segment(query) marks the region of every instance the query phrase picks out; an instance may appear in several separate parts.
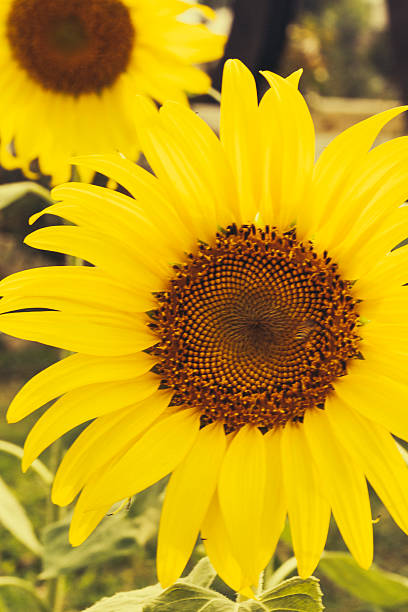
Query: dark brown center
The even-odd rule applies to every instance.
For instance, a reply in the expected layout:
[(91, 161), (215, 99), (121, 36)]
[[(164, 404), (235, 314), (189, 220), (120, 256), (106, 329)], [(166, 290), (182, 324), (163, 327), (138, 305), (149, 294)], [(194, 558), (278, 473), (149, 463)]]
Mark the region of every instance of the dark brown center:
[(302, 419), (306, 409), (315, 406), (322, 407), (335, 379), (346, 374), (347, 360), (359, 356), (356, 303), (350, 292), (351, 283), (340, 278), (336, 265), (326, 256), (318, 257), (311, 244), (298, 242), (294, 231), (280, 235), (275, 229), (232, 226), (218, 235), (213, 245), (200, 244), (196, 253), (188, 256), (187, 263), (175, 267), (175, 276), (170, 282), (167, 291), (157, 296), (158, 304), (151, 326), (158, 334), (159, 342), (153, 350), (159, 361), (158, 370), (164, 385), (175, 389), (173, 404), (196, 407), (201, 411), (203, 424), (221, 419), (229, 432), (249, 423), (265, 429)]
[(120, 0), (14, 0), (8, 16), (7, 33), (13, 56), (23, 69), (45, 89), (76, 96), (86, 93), (98, 93), (105, 88), (114, 84), (117, 79), (127, 68), (133, 47), (135, 33), (128, 9)]

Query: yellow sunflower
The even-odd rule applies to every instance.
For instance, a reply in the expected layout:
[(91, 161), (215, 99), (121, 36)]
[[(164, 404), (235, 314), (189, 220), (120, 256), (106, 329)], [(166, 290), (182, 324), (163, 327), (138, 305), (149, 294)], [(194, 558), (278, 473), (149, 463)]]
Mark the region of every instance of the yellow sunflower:
[(27, 171), (32, 160), (38, 157), (40, 172), (54, 176), (54, 184), (71, 179), (70, 157), (74, 154), (105, 153), (117, 150), (133, 159), (137, 158), (139, 147), (135, 131), (138, 115), (133, 105), (135, 93), (144, 94), (160, 102), (170, 99), (186, 103), (186, 93), (204, 93), (210, 88), (210, 78), (193, 64), (214, 60), (222, 55), (225, 37), (214, 34), (204, 25), (183, 23), (179, 18), (189, 7), (195, 7), (205, 16), (211, 18), (214, 14), (208, 6), (177, 0), (2, 0), (0, 8), (0, 162), (7, 167), (15, 167), (18, 163)]
[[(126, 188), (132, 197), (94, 186), (72, 183), (57, 187), (52, 193), (57, 203), (45, 210), (76, 225), (41, 228), (25, 239), (33, 247), (69, 254), (88, 260), (94, 267), (51, 267), (20, 272), (0, 282), (0, 329), (9, 334), (76, 352), (37, 375), (22, 388), (8, 409), (9, 422), (17, 421), (54, 398), (58, 398), (33, 427), (25, 443), (24, 470), (49, 445), (71, 428), (93, 419), (67, 451), (55, 477), (52, 500), (66, 506), (79, 494), (69, 535), (74, 546), (83, 542), (115, 502), (133, 496), (171, 472), (161, 517), (157, 557), (158, 575), (163, 587), (178, 579), (201, 532), (208, 555), (221, 577), (234, 589), (248, 592), (271, 557), (288, 514), (299, 574), (303, 579), (313, 572), (324, 549), (331, 512), (349, 549), (362, 567), (369, 568), (373, 557), (372, 522), (366, 479), (371, 483), (402, 530), (408, 531), (408, 472), (391, 433), (408, 440), (407, 385), (407, 332), (406, 247), (389, 252), (407, 233), (407, 208), (401, 206), (408, 193), (408, 137), (400, 137), (370, 149), (381, 127), (408, 107), (392, 109), (363, 121), (336, 137), (314, 164), (314, 128), (305, 102), (297, 87), (300, 71), (285, 79), (265, 71), (270, 87), (259, 104), (253, 76), (237, 59), (226, 64), (222, 92), (220, 141), (200, 118), (185, 106), (169, 101), (158, 112), (141, 96), (137, 113), (145, 119), (139, 134), (142, 147), (156, 177), (119, 155), (82, 157), (77, 161), (112, 178)], [(25, 308), (50, 310), (13, 313)]]

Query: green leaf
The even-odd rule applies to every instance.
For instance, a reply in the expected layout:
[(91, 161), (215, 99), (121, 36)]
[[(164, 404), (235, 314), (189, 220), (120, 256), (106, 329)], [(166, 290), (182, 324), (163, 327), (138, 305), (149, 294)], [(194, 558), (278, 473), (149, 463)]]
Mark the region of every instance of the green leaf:
[(238, 608), (236, 604), (222, 595), (212, 590), (183, 583), (177, 583), (167, 589), (153, 601), (144, 605), (141, 609), (144, 612), (171, 612), (177, 610), (177, 612), (215, 612), (235, 612)]
[[(31, 466), (34, 471), (42, 478), (45, 484), (49, 485), (52, 483), (53, 477), (51, 473), (45, 465), (38, 459), (36, 459)], [(23, 456), (24, 451), (21, 447), (17, 445), (4, 440), (0, 440), (0, 450), (17, 457), (21, 459)]]
[(43, 538), (44, 542), (44, 569), (40, 577), (42, 579), (50, 579), (62, 573), (68, 573), (79, 568), (96, 565), (115, 558), (135, 555), (144, 556), (144, 547), (147, 541), (155, 536), (157, 530), (158, 516), (158, 509), (151, 508), (145, 511), (141, 516), (130, 518), (125, 514), (119, 514), (112, 516), (106, 516), (96, 530), (81, 546), (74, 548), (69, 544), (68, 537), (70, 518), (50, 525), (46, 528)]
[(17, 609), (35, 611), (43, 611), (48, 612), (49, 609), (45, 602), (38, 596), (33, 585), (28, 581), (15, 577), (10, 577), (0, 576), (0, 612), (12, 612)]
[(42, 553), (42, 547), (35, 534), (31, 523), (24, 509), (13, 493), (0, 477), (0, 523), (7, 529), (21, 542), (34, 553), (40, 557)]
[(154, 599), (164, 591), (158, 583), (156, 585), (133, 591), (118, 593), (111, 597), (104, 598), (84, 611), (82, 612), (119, 612), (143, 612), (145, 604)]
[(347, 591), (359, 598), (360, 600), (388, 607), (400, 606), (408, 602), (408, 579), (397, 574), (384, 571), (374, 565), (368, 570), (361, 569), (349, 554), (340, 552), (325, 552), (319, 564), (319, 570), (336, 584)]
[(0, 186), (0, 209), (4, 208), (28, 194), (33, 193), (37, 195), (42, 199), (48, 202), (52, 202), (50, 192), (45, 188), (35, 182), (25, 181), (12, 183), (5, 184)]
[(200, 559), (190, 573), (186, 578), (182, 579), (185, 583), (206, 588), (210, 586), (214, 580), (216, 576), (216, 572), (212, 566), (208, 557), (203, 557), (205, 558)]
[(323, 610), (322, 599), (322, 595), (318, 579), (312, 577), (306, 580), (296, 577), (287, 580), (276, 587), (262, 594), (260, 601), (266, 610), (280, 612), (286, 611), (295, 612), (320, 612)]

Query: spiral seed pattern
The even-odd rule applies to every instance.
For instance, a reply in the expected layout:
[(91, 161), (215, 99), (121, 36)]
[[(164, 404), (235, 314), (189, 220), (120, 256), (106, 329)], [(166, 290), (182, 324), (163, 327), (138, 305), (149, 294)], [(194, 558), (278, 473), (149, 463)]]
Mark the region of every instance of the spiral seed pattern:
[(356, 302), (351, 293), (351, 283), (342, 279), (338, 273), (337, 266), (325, 253), (319, 258), (311, 244), (298, 242), (295, 231), (280, 234), (275, 228), (233, 225), (217, 235), (213, 245), (199, 244), (196, 253), (189, 255), (185, 263), (174, 267), (174, 276), (169, 283), (168, 290), (157, 295), (158, 307), (152, 316), (151, 327), (156, 331), (159, 340), (153, 351), (159, 360), (158, 371), (165, 386), (175, 389), (173, 404), (197, 407), (201, 411), (203, 424), (219, 420), (224, 422), (228, 432), (250, 423), (266, 430), (290, 421), (302, 420), (305, 410), (314, 406), (322, 408), (335, 379), (346, 374), (348, 360), (359, 355), (358, 343)]

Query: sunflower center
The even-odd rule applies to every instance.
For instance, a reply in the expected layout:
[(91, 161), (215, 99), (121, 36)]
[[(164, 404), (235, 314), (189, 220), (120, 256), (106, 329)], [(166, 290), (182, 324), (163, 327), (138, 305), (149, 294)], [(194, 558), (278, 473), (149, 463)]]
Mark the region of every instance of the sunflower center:
[(38, 83), (45, 89), (76, 96), (86, 93), (100, 93), (104, 88), (112, 86), (120, 75), (125, 71), (129, 63), (134, 41), (134, 30), (128, 9), (120, 0), (14, 0), (8, 16), (7, 27), (7, 34), (13, 56), (23, 69)]
[(306, 410), (314, 406), (322, 408), (335, 379), (346, 374), (347, 361), (358, 356), (359, 337), (355, 330), (357, 321), (356, 302), (350, 293), (351, 283), (340, 278), (336, 265), (326, 256), (318, 257), (311, 244), (298, 242), (294, 231), (279, 234), (275, 229), (232, 226), (217, 235), (213, 245), (199, 244), (196, 254), (189, 254), (186, 264), (175, 266), (175, 275), (169, 283), (167, 291), (157, 295), (158, 307), (153, 314), (152, 326), (160, 340), (153, 350), (159, 361), (158, 370), (164, 385), (175, 389), (173, 404), (196, 407), (201, 411), (203, 424), (218, 420), (223, 421), (229, 432), (249, 423), (267, 429), (293, 421), (301, 420)]

